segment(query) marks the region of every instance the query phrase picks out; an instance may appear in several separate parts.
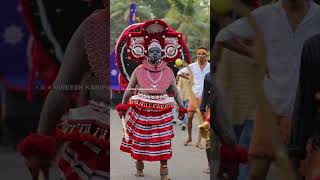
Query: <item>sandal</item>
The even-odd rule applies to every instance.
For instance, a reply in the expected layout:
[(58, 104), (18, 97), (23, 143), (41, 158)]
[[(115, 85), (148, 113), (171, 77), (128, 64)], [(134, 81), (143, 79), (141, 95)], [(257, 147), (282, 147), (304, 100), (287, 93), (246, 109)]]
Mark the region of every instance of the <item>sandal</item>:
[(143, 171), (144, 167), (144, 165), (143, 161), (137, 161), (136, 164), (137, 173), (134, 175), (137, 177), (144, 177)]
[(184, 142), (184, 146), (189, 146), (190, 144), (191, 142), (192, 144), (192, 140), (188, 140)]
[(204, 147), (199, 143), (198, 143), (194, 146), (200, 149), (204, 149)]
[(203, 171), (204, 173), (209, 174), (210, 174), (210, 167), (207, 168), (207, 169)]
[(162, 165), (161, 164), (160, 169), (161, 180), (170, 180), (172, 179), (168, 178), (168, 169), (167, 165)]

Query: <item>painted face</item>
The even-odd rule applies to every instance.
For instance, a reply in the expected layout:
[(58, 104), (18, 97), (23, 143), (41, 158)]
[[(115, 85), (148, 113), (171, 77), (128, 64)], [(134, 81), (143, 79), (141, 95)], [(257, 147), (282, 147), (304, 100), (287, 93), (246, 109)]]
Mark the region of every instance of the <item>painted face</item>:
[(207, 55), (205, 52), (199, 52), (197, 55), (199, 61), (203, 62), (206, 61)]
[(153, 47), (149, 49), (148, 52), (148, 56), (150, 63), (155, 64), (159, 61), (157, 60), (160, 60), (161, 56), (161, 49), (158, 47)]

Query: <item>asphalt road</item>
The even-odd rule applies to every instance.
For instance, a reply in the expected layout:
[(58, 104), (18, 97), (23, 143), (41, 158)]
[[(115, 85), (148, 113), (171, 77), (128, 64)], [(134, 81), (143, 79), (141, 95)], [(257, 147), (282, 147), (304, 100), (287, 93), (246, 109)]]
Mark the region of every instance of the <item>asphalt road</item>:
[[(168, 161), (169, 173), (171, 180), (209, 180), (210, 176), (202, 171), (207, 169), (208, 166), (206, 158), (205, 150), (197, 148), (193, 146), (184, 146), (183, 143), (186, 139), (187, 131), (182, 131), (180, 125), (174, 123), (174, 128), (175, 136), (172, 143), (173, 149), (173, 158)], [(121, 152), (119, 149), (121, 142), (123, 136), (122, 125), (121, 121), (116, 112), (112, 111), (111, 116), (111, 179), (120, 180), (160, 180), (160, 176), (159, 172), (160, 162), (146, 162), (144, 171), (145, 177), (139, 178), (134, 176), (135, 170), (135, 161), (131, 159), (130, 155), (126, 153)], [(198, 133), (196, 120), (195, 120), (193, 131), (193, 136), (194, 142), (197, 138), (197, 133)]]
[[(175, 137), (173, 140), (173, 158), (168, 163), (170, 177), (174, 180), (209, 180), (210, 178), (208, 174), (202, 172), (207, 169), (207, 164), (205, 152), (203, 149), (199, 149), (193, 146), (183, 146), (183, 142), (186, 138), (186, 131), (182, 131), (180, 125), (176, 124), (174, 126)], [(134, 162), (129, 155), (124, 153), (119, 150), (120, 143), (122, 138), (122, 124), (114, 109), (111, 113), (111, 180), (160, 180), (159, 171), (159, 162), (147, 163), (145, 165), (145, 178), (138, 178), (134, 176), (135, 170), (135, 166)], [(0, 146), (0, 180), (31, 180), (31, 177), (25, 165), (23, 160), (16, 151)], [(279, 176), (281, 172), (275, 164), (271, 167), (267, 180), (282, 180)], [(57, 180), (59, 176), (57, 168), (53, 167), (50, 174), (50, 180)], [(196, 140), (198, 130), (196, 129), (197, 125), (196, 121), (194, 121), (193, 135), (193, 139)]]

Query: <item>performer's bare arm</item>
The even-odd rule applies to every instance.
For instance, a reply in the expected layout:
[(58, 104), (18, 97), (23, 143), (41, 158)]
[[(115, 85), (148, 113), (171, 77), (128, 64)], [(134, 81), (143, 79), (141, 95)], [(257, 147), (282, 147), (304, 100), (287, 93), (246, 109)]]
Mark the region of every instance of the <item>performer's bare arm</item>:
[(135, 91), (135, 87), (136, 87), (138, 83), (136, 75), (136, 71), (135, 69), (131, 76), (129, 82), (129, 83), (126, 90), (125, 90), (122, 100), (122, 104), (126, 104), (131, 96)]
[[(244, 42), (248, 39), (253, 39), (255, 36), (254, 31), (248, 22), (246, 18), (241, 18), (226, 26), (226, 27), (220, 30), (215, 40), (214, 51), (213, 55), (215, 60), (220, 60), (220, 55), (219, 50), (221, 53), (221, 48), (226, 48), (230, 50), (238, 53), (245, 56), (252, 57), (253, 57), (253, 51), (249, 44)], [(253, 16), (258, 17), (257, 15), (258, 11), (257, 12), (253, 12)], [(222, 21), (225, 19), (222, 16), (220, 19)], [(223, 24), (221, 21), (220, 24)]]
[(236, 144), (236, 136), (232, 126), (232, 124), (229, 111), (228, 110), (227, 102), (228, 102), (226, 97), (221, 88), (215, 80), (213, 78), (212, 85), (212, 95), (215, 97), (213, 103), (213, 109), (212, 107), (214, 118), (214, 126), (212, 126), (213, 129), (224, 144), (232, 145)]
[(189, 75), (190, 71), (190, 70), (188, 66), (190, 66), (186, 63), (183, 63), (187, 66), (178, 71), (177, 76), (180, 77), (185, 78), (183, 79), (188, 79), (189, 81), (190, 77), (190, 73)]
[[(245, 41), (241, 39), (229, 39), (231, 40), (226, 40), (222, 42), (218, 42), (214, 45), (217, 47), (216, 51), (220, 51), (219, 50), (218, 48), (222, 48), (220, 47), (226, 48), (233, 51), (238, 53), (239, 54), (252, 58), (253, 56), (252, 48), (246, 44), (241, 42)], [(215, 57), (219, 60), (220, 57)]]
[(178, 86), (179, 80), (179, 76), (177, 76), (176, 79), (176, 83)]
[(171, 84), (171, 87), (173, 92), (174, 98), (177, 103), (179, 106), (180, 107), (184, 107), (184, 105), (178, 89), (176, 85), (176, 80), (174, 77), (173, 80)]
[(83, 37), (84, 33), (84, 23), (82, 23), (73, 36), (69, 43), (67, 48), (63, 59), (62, 64), (57, 77), (53, 85), (53, 89), (49, 93), (48, 95), (41, 113), (40, 120), (38, 128), (38, 132), (48, 134), (52, 133), (58, 121), (59, 121), (63, 114), (72, 91), (66, 90), (66, 86), (75, 85), (79, 83), (85, 72), (87, 72), (89, 68), (88, 62), (85, 54)]
[(178, 75), (178, 76), (186, 79), (189, 80), (189, 74), (183, 73), (181, 74)]

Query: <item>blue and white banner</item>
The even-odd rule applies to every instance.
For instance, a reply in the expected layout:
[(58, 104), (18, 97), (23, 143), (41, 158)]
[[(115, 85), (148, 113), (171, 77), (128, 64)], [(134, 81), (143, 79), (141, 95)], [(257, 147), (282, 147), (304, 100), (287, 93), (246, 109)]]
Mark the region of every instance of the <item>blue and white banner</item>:
[(21, 9), (18, 0), (4, 1), (0, 9), (3, 15), (0, 18), (0, 59), (1, 57), (0, 66), (0, 73), (1, 83), (10, 88), (15, 89), (22, 90), (26, 90), (27, 86), (28, 72), (28, 57), (27, 59), (28, 44), (30, 36), (29, 32), (27, 30), (22, 17), (20, 13)]
[[(113, 49), (110, 55), (110, 77), (111, 89), (116, 91), (121, 89), (119, 81), (120, 72), (119, 74), (118, 68), (116, 62), (115, 49)], [(129, 22), (128, 23), (129, 25), (137, 23), (136, 14), (137, 9), (137, 5), (134, 3), (133, 2), (130, 6)]]

